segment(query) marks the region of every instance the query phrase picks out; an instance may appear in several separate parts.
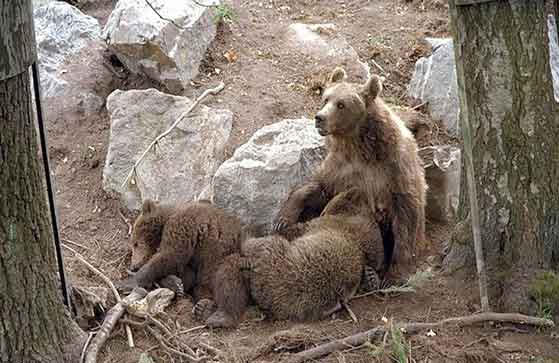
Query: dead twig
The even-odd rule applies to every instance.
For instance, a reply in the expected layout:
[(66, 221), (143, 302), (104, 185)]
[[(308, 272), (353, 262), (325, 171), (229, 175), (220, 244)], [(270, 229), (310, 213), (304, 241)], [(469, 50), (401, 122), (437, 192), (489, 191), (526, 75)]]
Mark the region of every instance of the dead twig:
[(121, 218), (127, 226), (128, 228), (127, 236), (131, 236), (133, 228), (131, 223), (130, 223), (129, 219), (125, 217), (123, 213), (119, 210), (118, 212)]
[(347, 311), (349, 314), (352, 320), (356, 323), (358, 323), (358, 321), (357, 317), (351, 309), (347, 303), (343, 302), (342, 305)]
[[(415, 334), (420, 331), (438, 328), (448, 325), (455, 324), (461, 326), (473, 325), (478, 323), (489, 322), (504, 322), (531, 325), (541, 327), (553, 327), (554, 324), (552, 320), (511, 313), (497, 313), (487, 312), (466, 316), (449, 318), (433, 323), (415, 323), (397, 324), (395, 328), (400, 330), (406, 334)], [(336, 340), (296, 354), (293, 357), (289, 362), (292, 363), (299, 363), (325, 356), (333, 352), (351, 347), (355, 347), (360, 346), (374, 338), (379, 338), (385, 335), (388, 328), (385, 326), (380, 326), (345, 338)]]
[(82, 248), (86, 250), (91, 250), (90, 248), (86, 246), (73, 241), (65, 238), (61, 239), (61, 240), (69, 244)]
[(192, 0), (196, 5), (209, 8), (214, 7), (218, 6), (217, 5), (211, 4), (206, 4), (200, 3), (200, 2), (196, 0)]
[[(88, 262), (82, 255), (72, 248), (62, 243), (62, 246), (74, 254), (75, 257), (91, 271), (102, 279), (110, 288), (119, 304), (122, 300), (118, 291), (112, 281), (103, 273)], [(129, 326), (125, 324), (125, 329), (127, 337), (129, 347), (132, 348), (134, 347), (134, 342), (132, 332)]]
[(108, 338), (119, 320), (125, 312), (127, 306), (132, 303), (141, 299), (146, 296), (147, 292), (145, 289), (137, 288), (132, 291), (132, 293), (123, 299), (107, 312), (104, 322), (86, 351), (85, 359), (85, 363), (97, 363), (97, 355), (101, 348)]
[(141, 162), (145, 157), (150, 150), (162, 139), (168, 135), (179, 123), (185, 117), (206, 97), (211, 94), (214, 95), (218, 93), (223, 90), (225, 86), (222, 81), (219, 85), (214, 88), (208, 89), (201, 94), (190, 106), (186, 111), (182, 113), (170, 127), (164, 132), (155, 138), (145, 150), (140, 157), (136, 162), (124, 181), (121, 185), (123, 189), (130, 180)]
[(169, 18), (163, 17), (155, 7), (147, 0), (145, 0), (146, 3), (158, 17), (173, 24), (173, 25), (179, 29), (184, 30), (184, 27), (183, 27), (179, 25), (173, 20)]
[(422, 107), (427, 104), (427, 100), (426, 102), (423, 102), (411, 108), (410, 110), (414, 111)]
[(80, 357), (80, 363), (83, 363), (84, 361), (86, 351), (94, 335), (94, 333), (90, 333), (89, 332), (88, 337), (82, 349), (82, 351)]
[(199, 326), (193, 327), (177, 333), (177, 335), (181, 335), (189, 333), (195, 331), (207, 328), (207, 326), (205, 325), (201, 325)]
[(384, 74), (386, 74), (385, 70), (373, 59), (370, 60), (372, 64), (376, 67)]
[(170, 346), (164, 337), (160, 334), (154, 329), (147, 324), (146, 328), (158, 341), (161, 347), (168, 352), (176, 355), (180, 357), (184, 358), (193, 363), (200, 362), (210, 359), (207, 356), (197, 357), (180, 351)]

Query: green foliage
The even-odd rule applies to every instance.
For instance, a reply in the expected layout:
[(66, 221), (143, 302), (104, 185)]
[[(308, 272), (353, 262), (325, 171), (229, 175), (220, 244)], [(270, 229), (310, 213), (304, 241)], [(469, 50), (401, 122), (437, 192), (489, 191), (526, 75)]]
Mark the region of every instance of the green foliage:
[(237, 21), (238, 18), (236, 13), (235, 12), (229, 5), (225, 4), (221, 4), (216, 6), (215, 5), (214, 14), (214, 20), (216, 23), (225, 22), (233, 22)]
[(408, 355), (409, 347), (401, 330), (391, 324), (390, 334), (391, 332), (391, 348), (393, 357), (392, 357), (395, 362), (400, 363), (408, 363)]
[(529, 290), (530, 294), (535, 300), (537, 304), (537, 314), (541, 317), (551, 319), (554, 314), (559, 314), (559, 275), (551, 271), (547, 271), (538, 275), (531, 284)]
[(397, 363), (408, 363), (413, 360), (410, 359), (411, 345), (406, 340), (404, 335), (400, 329), (391, 322), (386, 325), (388, 330), (381, 345), (374, 345), (369, 342), (367, 344), (370, 353), (373, 358), (373, 362), (384, 362), (388, 360)]

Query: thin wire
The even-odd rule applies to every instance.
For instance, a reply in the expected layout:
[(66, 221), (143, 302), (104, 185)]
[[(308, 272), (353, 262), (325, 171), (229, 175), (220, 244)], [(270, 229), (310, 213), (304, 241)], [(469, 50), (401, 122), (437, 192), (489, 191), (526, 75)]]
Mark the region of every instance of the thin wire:
[(36, 60), (32, 65), (33, 88), (35, 99), (38, 125), (42, 156), (44, 168), (49, 206), (57, 261), (60, 277), (61, 286), (64, 303), (70, 309), (70, 300), (66, 282), (66, 277), (64, 268), (60, 237), (59, 236), (56, 210), (54, 200), (54, 196), (51, 179), (49, 162), (47, 141), (41, 104), (40, 87), (40, 81), (37, 63)]

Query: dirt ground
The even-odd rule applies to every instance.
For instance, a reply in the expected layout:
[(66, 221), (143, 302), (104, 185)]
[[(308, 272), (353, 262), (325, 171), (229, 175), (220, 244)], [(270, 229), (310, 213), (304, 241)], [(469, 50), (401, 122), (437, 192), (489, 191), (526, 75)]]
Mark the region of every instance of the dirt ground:
[[(226, 89), (216, 97), (207, 100), (205, 104), (230, 109), (234, 114), (233, 132), (227, 152), (228, 157), (259, 128), (286, 118), (311, 117), (317, 108), (318, 95), (308, 90), (309, 76), (300, 71), (301, 59), (286, 51), (282, 36), (287, 26), (294, 22), (317, 23), (334, 23), (373, 71), (386, 77), (384, 98), (400, 110), (404, 119), (413, 122), (431, 122), (421, 109), (409, 110), (416, 104), (407, 99), (405, 91), (416, 60), (430, 51), (422, 40), (427, 36), (448, 36), (447, 10), (442, 0), (407, 1), (401, 0), (290, 0), (278, 1), (228, 0), (228, 4), (235, 14), (235, 21), (219, 25), (217, 37), (201, 67), (201, 74), (183, 94), (191, 97), (220, 81), (226, 82)], [(424, 322), (472, 313), (479, 310), (476, 285), (473, 279), (464, 281), (439, 272), (442, 247), (449, 235), (450, 226), (428, 225), (429, 244), (425, 249), (420, 264), (422, 269), (431, 269), (434, 275), (415, 292), (392, 296), (370, 296), (354, 300), (350, 307), (359, 320), (355, 324), (345, 312), (325, 321), (309, 324), (262, 321), (256, 308), (251, 310), (247, 320), (237, 329), (224, 331), (196, 330), (178, 335), (185, 344), (207, 343), (225, 353), (222, 361), (241, 362), (243, 355), (260, 349), (276, 332), (290, 329), (292, 338), (279, 343), (270, 351), (263, 350), (257, 361), (279, 362), (286, 357), (287, 353), (384, 324), (383, 317), (399, 322), (413, 321)], [(130, 258), (127, 245), (129, 224), (134, 215), (122, 209), (119, 200), (102, 190), (102, 170), (109, 139), (109, 116), (104, 111), (96, 117), (67, 120), (49, 120), (48, 126), (52, 167), (55, 175), (57, 204), (63, 241), (83, 254), (90, 263), (100, 268), (114, 281), (123, 277)], [(434, 337), (423, 334), (409, 337), (409, 362), (559, 362), (559, 340), (556, 332), (515, 328), (505, 325), (495, 324), (472, 328), (447, 328), (436, 330)], [(186, 359), (164, 350), (141, 326), (133, 329), (137, 347), (128, 350), (123, 329), (118, 327), (103, 353), (101, 362), (137, 362), (141, 353), (146, 352), (157, 362), (182, 362)], [(382, 362), (399, 361), (379, 355), (380, 341), (360, 348), (334, 354), (320, 360), (324, 362)], [(190, 319), (192, 305), (188, 299), (181, 299), (174, 304), (162, 319), (178, 333), (198, 325)], [(64, 253), (67, 271), (74, 285), (103, 286), (102, 282), (77, 261), (71, 253)], [(107, 95), (116, 88), (125, 89), (158, 87), (147, 80), (122, 72), (122, 78), (114, 78), (102, 91)], [(104, 25), (113, 1), (103, 0), (94, 8), (83, 7), (84, 11), (98, 18)], [(419, 140), (422, 145), (448, 141), (443, 132), (434, 127)], [(223, 55), (227, 52), (233, 52), (238, 58), (232, 63)], [(117, 62), (113, 62), (114, 69), (119, 70)]]

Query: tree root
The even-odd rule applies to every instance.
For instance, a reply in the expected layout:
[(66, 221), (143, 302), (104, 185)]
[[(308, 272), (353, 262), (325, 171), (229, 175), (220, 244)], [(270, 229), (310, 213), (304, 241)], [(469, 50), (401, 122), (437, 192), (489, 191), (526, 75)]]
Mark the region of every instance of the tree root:
[[(448, 325), (455, 324), (459, 326), (473, 325), (478, 323), (489, 322), (497, 322), (521, 324), (531, 325), (541, 327), (552, 327), (555, 325), (552, 320), (512, 313), (496, 313), (488, 312), (468, 316), (448, 318), (434, 323), (411, 323), (397, 324), (396, 327), (404, 333), (409, 335), (417, 333), (424, 330), (439, 328)], [(369, 330), (324, 344), (311, 349), (306, 350), (296, 354), (289, 361), (289, 363), (300, 363), (319, 358), (337, 351), (360, 346), (373, 339), (383, 337), (390, 327), (381, 326)]]
[(97, 355), (101, 348), (108, 338), (119, 320), (125, 312), (128, 305), (141, 299), (147, 295), (147, 291), (141, 288), (135, 288), (132, 293), (123, 299), (107, 312), (105, 319), (100, 329), (87, 348), (84, 363), (97, 363)]

